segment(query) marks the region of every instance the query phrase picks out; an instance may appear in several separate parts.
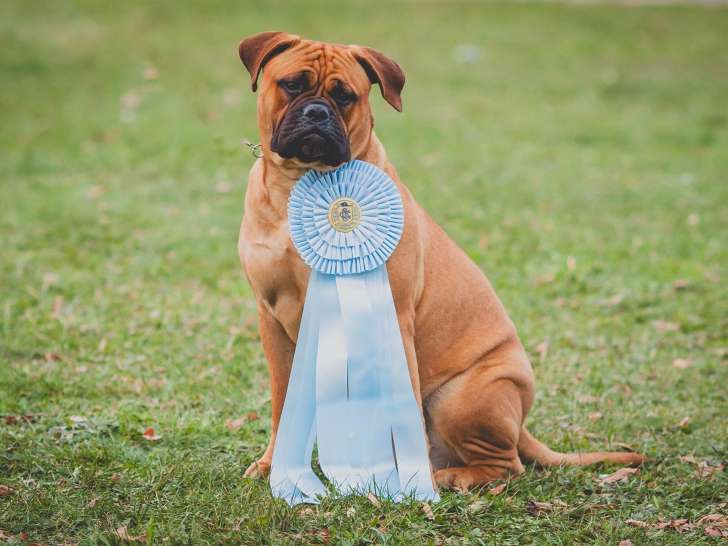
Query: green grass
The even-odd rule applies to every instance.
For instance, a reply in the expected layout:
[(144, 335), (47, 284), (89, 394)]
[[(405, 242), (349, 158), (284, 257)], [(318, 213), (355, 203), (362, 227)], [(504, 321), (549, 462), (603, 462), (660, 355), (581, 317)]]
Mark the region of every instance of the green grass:
[[(725, 470), (700, 478), (686, 454), (715, 468), (728, 459), (728, 268), (728, 55), (728, 9), (448, 3), (351, 4), (255, 2), (139, 2), (105, 3), (5, 1), (0, 10), (0, 416), (37, 414), (31, 422), (0, 420), (0, 483), (15, 492), (0, 498), (0, 526), (11, 543), (117, 543), (119, 526), (151, 543), (516, 544), (719, 543), (699, 526), (686, 531), (628, 526), (624, 520), (660, 521), (727, 512), (728, 482)], [(623, 483), (603, 485), (594, 478), (615, 468), (534, 470), (509, 483), (504, 493), (444, 494), (429, 519), (418, 504), (373, 505), (365, 499), (326, 499), (319, 507), (290, 509), (271, 499), (266, 482), (243, 480), (242, 471), (262, 452), (269, 430), (267, 371), (258, 340), (254, 303), (237, 261), (236, 239), (251, 156), (239, 145), (242, 138), (256, 139), (255, 99), (235, 49), (240, 37), (276, 28), (326, 40), (371, 45), (393, 55), (407, 70), (403, 116), (394, 112), (373, 92), (378, 132), (402, 178), (420, 201), (490, 277), (532, 355), (539, 388), (528, 427), (552, 447), (564, 450), (616, 448), (621, 441), (649, 454), (653, 461)], [(224, 422), (252, 412), (261, 416), (230, 433)], [(550, 501), (555, 509), (535, 516), (528, 501)], [(162, 438), (150, 443), (140, 433), (151, 425)], [(689, 359), (689, 368), (675, 368), (674, 359)]]

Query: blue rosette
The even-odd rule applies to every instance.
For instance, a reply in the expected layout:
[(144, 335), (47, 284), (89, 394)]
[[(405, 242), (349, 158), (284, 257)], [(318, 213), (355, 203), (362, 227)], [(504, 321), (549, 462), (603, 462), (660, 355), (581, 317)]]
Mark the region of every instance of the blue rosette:
[(357, 160), (353, 160), (330, 172), (308, 171), (296, 184), (290, 194), (288, 208), (289, 228), (292, 241), (306, 264), (319, 272), (330, 275), (346, 275), (367, 272), (383, 265), (395, 249), (401, 237), (404, 224), (404, 213), (400, 193), (392, 179), (383, 171), (372, 164)]

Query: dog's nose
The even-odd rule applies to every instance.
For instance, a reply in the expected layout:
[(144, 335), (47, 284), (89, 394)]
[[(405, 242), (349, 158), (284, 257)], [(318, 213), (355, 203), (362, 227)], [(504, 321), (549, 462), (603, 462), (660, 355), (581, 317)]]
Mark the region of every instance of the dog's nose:
[(316, 103), (306, 105), (303, 109), (303, 115), (311, 121), (319, 123), (328, 120), (330, 115), (327, 107), (321, 104)]

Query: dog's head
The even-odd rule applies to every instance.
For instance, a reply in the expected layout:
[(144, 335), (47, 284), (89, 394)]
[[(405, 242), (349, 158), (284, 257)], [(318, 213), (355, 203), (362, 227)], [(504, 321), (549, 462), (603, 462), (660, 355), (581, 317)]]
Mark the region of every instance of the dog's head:
[(273, 154), (273, 160), (279, 163), (290, 163), (294, 166), (323, 170), (337, 166), (363, 153), (368, 146), (374, 119), (367, 99), (372, 83), (378, 84), (385, 100), (401, 112), (401, 93), (405, 79), (404, 73), (397, 63), (377, 51), (361, 46), (348, 46), (305, 40), (293, 35), (280, 32), (264, 32), (245, 39), (239, 45), (239, 55), (250, 74), (253, 92), (258, 88), (258, 80), (261, 79), (258, 103), (258, 120), (261, 142), (267, 155)]

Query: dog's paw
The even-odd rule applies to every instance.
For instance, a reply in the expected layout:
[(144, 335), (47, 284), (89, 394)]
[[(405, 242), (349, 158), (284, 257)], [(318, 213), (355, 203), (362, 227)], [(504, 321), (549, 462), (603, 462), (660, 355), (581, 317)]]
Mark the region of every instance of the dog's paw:
[(439, 470), (435, 473), (435, 480), (440, 487), (447, 489), (452, 489), (462, 493), (468, 492), (471, 488), (482, 486), (494, 481), (506, 477), (508, 473), (501, 468), (493, 467), (482, 467), (471, 466), (467, 467), (452, 467)]
[(452, 489), (462, 493), (466, 492), (473, 486), (473, 481), (466, 468), (445, 468), (435, 472), (435, 479), (438, 486), (445, 489)]
[(244, 474), (245, 477), (252, 478), (263, 478), (268, 476), (270, 472), (271, 466), (271, 462), (261, 459), (260, 460), (253, 462), (247, 469)]

